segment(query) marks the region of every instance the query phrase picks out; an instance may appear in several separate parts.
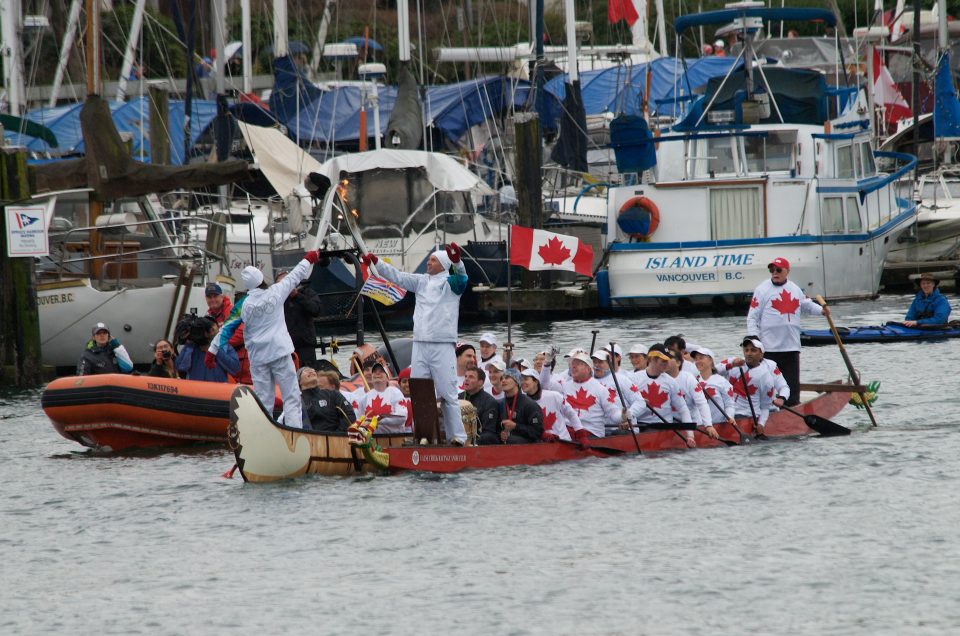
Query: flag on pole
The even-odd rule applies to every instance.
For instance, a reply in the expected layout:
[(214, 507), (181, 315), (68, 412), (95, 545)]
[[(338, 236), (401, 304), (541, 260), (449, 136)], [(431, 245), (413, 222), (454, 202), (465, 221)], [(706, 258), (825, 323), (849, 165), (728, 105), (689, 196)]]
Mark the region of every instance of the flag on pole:
[(593, 248), (575, 237), (515, 225), (511, 225), (510, 264), (521, 266), (532, 271), (554, 270), (571, 271), (590, 277), (592, 276)]
[(874, 47), (873, 54), (873, 64), (874, 96), (877, 106), (883, 109), (885, 122), (892, 130), (896, 130), (896, 125), (900, 120), (912, 117), (911, 109), (897, 87), (878, 50)]
[(608, 20), (610, 24), (614, 24), (623, 18), (630, 27), (638, 20), (639, 16), (632, 0), (608, 0)]
[(406, 294), (406, 290), (380, 277), (370, 274), (364, 283), (359, 293), (379, 302), (384, 305), (389, 306), (398, 302), (404, 298)]

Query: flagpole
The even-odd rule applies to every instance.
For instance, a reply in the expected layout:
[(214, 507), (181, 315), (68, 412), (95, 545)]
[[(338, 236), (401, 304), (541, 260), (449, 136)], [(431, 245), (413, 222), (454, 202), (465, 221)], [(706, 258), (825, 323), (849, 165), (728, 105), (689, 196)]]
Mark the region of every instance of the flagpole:
[(508, 230), (507, 243), (507, 299), (507, 329), (508, 327), (507, 341), (504, 346), (506, 357), (504, 362), (508, 365), (512, 354), (513, 345), (512, 342), (512, 307), (511, 278), (512, 280), (510, 259), (511, 247), (511, 240), (513, 225), (511, 224)]

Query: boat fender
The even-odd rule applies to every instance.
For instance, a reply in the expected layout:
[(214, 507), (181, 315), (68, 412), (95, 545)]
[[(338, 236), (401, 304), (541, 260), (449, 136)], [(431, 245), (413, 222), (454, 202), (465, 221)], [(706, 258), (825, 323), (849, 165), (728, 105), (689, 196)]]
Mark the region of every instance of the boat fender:
[(617, 223), (620, 230), (632, 238), (644, 241), (648, 240), (658, 228), (660, 220), (660, 214), (657, 205), (647, 197), (637, 196), (629, 199), (620, 208), (617, 218)]

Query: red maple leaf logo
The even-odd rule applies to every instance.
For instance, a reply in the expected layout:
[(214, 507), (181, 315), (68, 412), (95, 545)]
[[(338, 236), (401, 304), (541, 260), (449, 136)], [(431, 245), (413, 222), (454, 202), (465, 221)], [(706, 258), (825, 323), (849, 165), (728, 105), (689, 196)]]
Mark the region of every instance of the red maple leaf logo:
[(757, 387), (750, 384), (751, 380), (748, 371), (742, 374), (742, 379), (738, 378), (737, 381), (733, 382), (733, 392), (738, 396), (746, 399), (747, 395), (744, 389), (744, 382), (749, 386), (749, 392), (751, 396), (757, 392)]
[(392, 405), (388, 403), (384, 403), (380, 395), (376, 395), (366, 409), (366, 414), (369, 416), (378, 416), (389, 415), (392, 411)]
[(578, 411), (578, 417), (582, 411), (587, 410), (596, 404), (596, 398), (581, 387), (577, 391), (575, 395), (568, 395), (565, 400), (574, 408)]
[(708, 386), (704, 386), (703, 390), (706, 395), (711, 398), (716, 397), (717, 393), (716, 389), (713, 387)]
[(776, 368), (775, 368), (773, 372), (775, 376), (776, 375), (781, 375), (781, 373), (778, 367)]
[(543, 422), (544, 431), (548, 431), (552, 430), (553, 426), (556, 422), (557, 418), (557, 414), (554, 412), (545, 412)]
[(754, 295), (751, 300), (750, 304), (750, 308), (756, 308), (760, 305), (756, 297)]
[(608, 398), (608, 402), (613, 403), (615, 403), (616, 398), (617, 394), (615, 390), (613, 389), (608, 389), (609, 394)]
[(661, 407), (666, 403), (669, 398), (668, 394), (660, 389), (662, 388), (655, 382), (651, 382), (640, 394), (646, 401), (649, 406), (654, 409)]
[(777, 298), (771, 301), (771, 306), (783, 315), (787, 315), (789, 321), (789, 316), (796, 313), (800, 305), (799, 299), (793, 298), (785, 288)]
[(359, 404), (357, 400), (353, 400), (351, 403), (352, 408), (355, 410), (359, 409)]
[(634, 393), (635, 393), (639, 392), (639, 388), (634, 384), (631, 384), (630, 388), (629, 390)]
[(571, 254), (570, 250), (556, 237), (552, 237), (547, 242), (538, 249), (538, 253), (546, 265), (560, 265), (570, 258)]

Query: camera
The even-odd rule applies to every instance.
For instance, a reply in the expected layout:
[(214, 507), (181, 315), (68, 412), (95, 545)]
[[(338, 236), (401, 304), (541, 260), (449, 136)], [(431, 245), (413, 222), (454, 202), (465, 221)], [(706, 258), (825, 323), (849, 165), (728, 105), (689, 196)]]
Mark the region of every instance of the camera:
[(210, 341), (208, 334), (211, 328), (214, 324), (212, 320), (206, 317), (199, 317), (195, 314), (190, 313), (184, 315), (178, 323), (175, 329), (175, 338), (178, 345), (182, 345), (188, 343), (192, 343), (199, 347), (206, 346)]
[(163, 360), (169, 360), (172, 356), (172, 352), (170, 350), (166, 350), (161, 353)]

